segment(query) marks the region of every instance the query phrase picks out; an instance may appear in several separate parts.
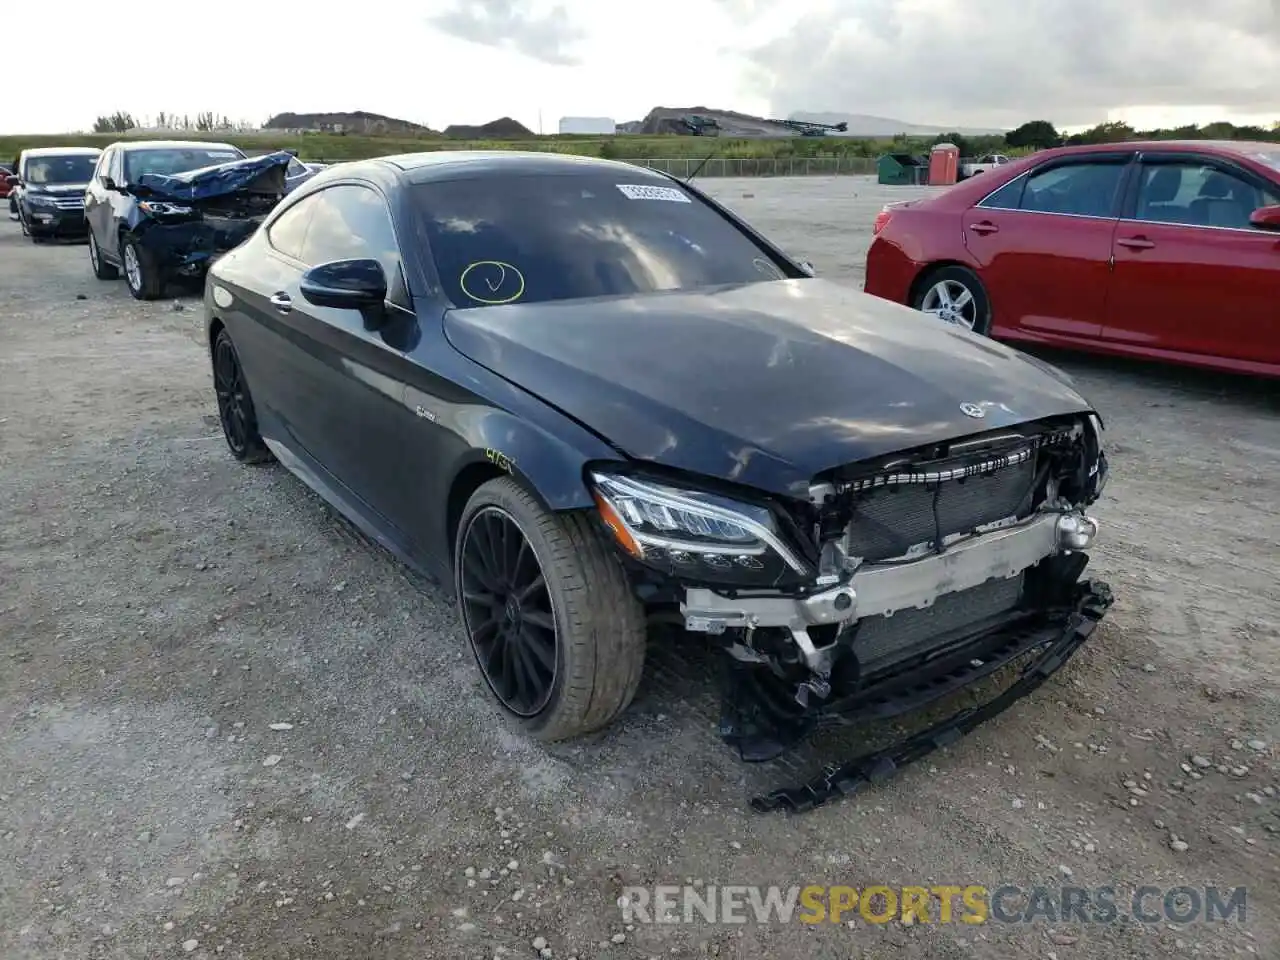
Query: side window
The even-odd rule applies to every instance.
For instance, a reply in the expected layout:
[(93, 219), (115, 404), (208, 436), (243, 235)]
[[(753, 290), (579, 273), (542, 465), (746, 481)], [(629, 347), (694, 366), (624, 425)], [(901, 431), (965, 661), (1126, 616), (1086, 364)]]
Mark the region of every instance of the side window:
[(1057, 166), (1029, 176), (1021, 199), (1020, 210), (1094, 217), (1111, 217), (1116, 215), (1117, 196), (1126, 166), (1124, 163), (1091, 163), (1086, 162)]
[(981, 201), (978, 206), (984, 208), (1011, 210), (1016, 210), (1020, 208), (1024, 188), (1028, 178), (1024, 176), (1020, 176), (1001, 187)]
[(389, 213), (381, 196), (371, 188), (348, 184), (328, 188), (314, 195), (316, 210), (307, 231), (302, 260), (312, 266), (339, 260), (369, 258), (379, 260), (390, 283), (399, 271), (400, 255)]
[(301, 200), (282, 213), (267, 229), (269, 244), (280, 252), (300, 261), (307, 262), (303, 254), (308, 227), (318, 204), (316, 194)]
[(293, 158), (289, 162), (286, 169), (286, 175), (291, 178), (296, 177), (305, 173), (306, 169), (297, 158)]
[(124, 184), (123, 168), (124, 149), (116, 149), (111, 151), (112, 155), (110, 166), (106, 168), (106, 172), (110, 175), (117, 184)]
[(109, 168), (111, 157), (113, 151), (109, 149), (100, 154), (93, 172), (92, 179), (96, 180), (106, 175)]
[(1259, 207), (1278, 202), (1276, 197), (1234, 174), (1213, 165), (1190, 161), (1175, 163), (1144, 165), (1139, 185), (1134, 219), (1150, 222), (1246, 229), (1250, 229), (1249, 216)]

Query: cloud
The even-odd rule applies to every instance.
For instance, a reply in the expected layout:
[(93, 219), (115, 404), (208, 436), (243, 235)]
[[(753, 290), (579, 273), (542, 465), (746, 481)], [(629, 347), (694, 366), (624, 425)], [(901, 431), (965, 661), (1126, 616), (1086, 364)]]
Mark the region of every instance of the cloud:
[(456, 0), (455, 6), (446, 12), (427, 18), (429, 23), (443, 32), (459, 39), (483, 45), (511, 49), (538, 61), (555, 65), (573, 65), (580, 62), (573, 49), (585, 34), (572, 23), (564, 6), (556, 5), (541, 13), (534, 13), (525, 0)]
[[(1241, 113), (1274, 111), (1280, 78), (1280, 0), (982, 0), (825, 0), (818, 8), (801, 14), (792, 29), (746, 52), (749, 84), (780, 113), (800, 109), (888, 115), (912, 122), (1009, 125), (1036, 117), (1063, 125), (1097, 122), (1118, 106), (1216, 105)], [(718, 0), (732, 13), (780, 8), (796, 0)]]

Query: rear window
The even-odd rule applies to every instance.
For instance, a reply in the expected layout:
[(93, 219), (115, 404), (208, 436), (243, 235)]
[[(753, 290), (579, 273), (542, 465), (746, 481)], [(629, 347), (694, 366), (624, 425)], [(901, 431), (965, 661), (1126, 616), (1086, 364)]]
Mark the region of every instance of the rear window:
[(435, 265), (450, 301), (461, 307), (561, 300), (699, 288), (713, 285), (774, 280), (785, 276), (768, 254), (717, 211), (672, 182), (662, 182), (621, 171), (616, 174), (537, 175), (434, 182), (414, 186), (416, 204), (424, 216)]
[(126, 183), (134, 183), (143, 174), (173, 175), (243, 159), (244, 155), (240, 151), (226, 148), (159, 148), (126, 151), (124, 158)]

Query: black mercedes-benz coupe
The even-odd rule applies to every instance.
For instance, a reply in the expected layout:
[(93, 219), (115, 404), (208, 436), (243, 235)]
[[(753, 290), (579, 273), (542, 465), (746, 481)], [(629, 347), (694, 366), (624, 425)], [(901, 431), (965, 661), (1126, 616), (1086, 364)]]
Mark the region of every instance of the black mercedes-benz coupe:
[[(1107, 479), (1099, 417), (1063, 374), (1039, 360), (911, 310), (820, 279), (691, 184), (627, 164), (546, 154), (437, 152), (345, 164), (320, 173), (283, 200), (254, 235), (212, 266), (204, 299), (218, 409), (232, 455), (248, 463), (276, 458), (366, 532), (415, 568), (453, 584), (464, 633), (493, 696), (532, 736), (553, 741), (601, 728), (625, 709), (640, 683), (649, 621), (675, 622), (722, 648), (726, 670), (724, 735), (748, 760), (776, 756), (825, 719), (893, 716), (958, 690), (1023, 657), (1028, 665), (1008, 696), (1025, 694), (1074, 652), (1111, 602), (1106, 585), (1081, 579), (1097, 524), (1086, 512)], [(929, 734), (934, 745), (989, 714), (968, 711)], [(826, 785), (838, 793), (854, 782), (852, 768)], [(895, 754), (899, 763), (921, 753), (914, 741)], [(822, 801), (814, 789), (792, 805)]]

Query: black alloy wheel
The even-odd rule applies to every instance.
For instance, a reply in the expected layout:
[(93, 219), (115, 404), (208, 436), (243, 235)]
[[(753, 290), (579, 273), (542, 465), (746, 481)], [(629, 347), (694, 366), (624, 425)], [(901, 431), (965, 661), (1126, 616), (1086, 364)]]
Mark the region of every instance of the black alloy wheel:
[(239, 358), (229, 335), (224, 330), (219, 333), (213, 349), (213, 374), (219, 417), (228, 447), (236, 459), (248, 463), (264, 462), (271, 457), (259, 432), (251, 396), (243, 376)]
[(462, 537), (460, 595), (465, 628), (475, 657), (489, 687), (505, 708), (524, 719), (538, 714), (550, 700), (558, 674), (557, 631), (553, 603), (540, 562), (516, 520), (502, 508), (493, 505), (483, 507), (471, 516)]

